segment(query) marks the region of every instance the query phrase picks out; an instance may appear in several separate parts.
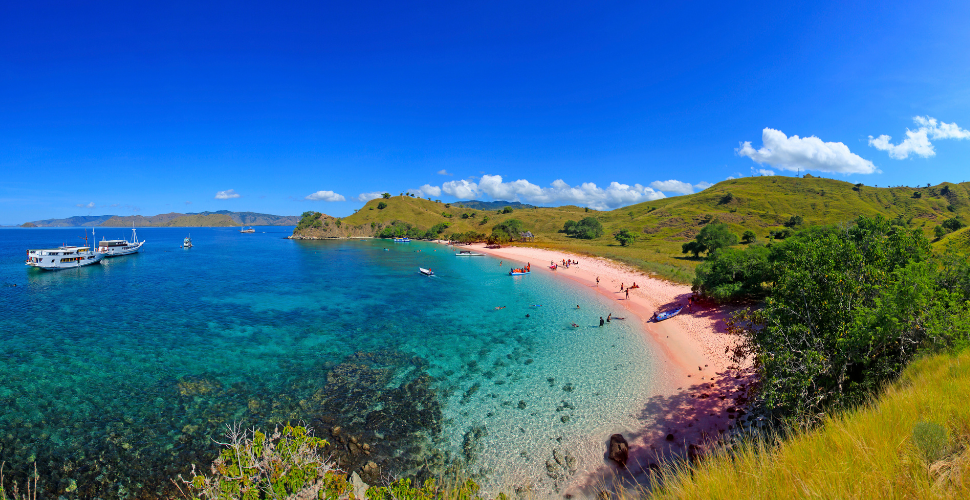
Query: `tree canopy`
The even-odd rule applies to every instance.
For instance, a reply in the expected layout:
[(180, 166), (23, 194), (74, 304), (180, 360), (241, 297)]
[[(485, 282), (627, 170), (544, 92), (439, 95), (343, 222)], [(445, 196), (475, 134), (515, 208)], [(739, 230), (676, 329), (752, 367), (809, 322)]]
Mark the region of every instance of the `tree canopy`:
[(603, 235), (604, 231), (603, 227), (600, 221), (593, 217), (587, 217), (577, 222), (569, 220), (564, 224), (563, 231), (569, 236), (581, 239), (594, 239)]

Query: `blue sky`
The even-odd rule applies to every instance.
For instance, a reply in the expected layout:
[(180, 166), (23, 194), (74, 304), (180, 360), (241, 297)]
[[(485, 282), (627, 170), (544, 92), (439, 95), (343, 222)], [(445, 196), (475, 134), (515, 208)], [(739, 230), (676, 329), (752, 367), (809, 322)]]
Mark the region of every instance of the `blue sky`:
[(75, 2), (6, 2), (0, 9), (0, 225), (69, 215), (187, 213), (222, 209), (290, 215), (313, 209), (340, 217), (352, 213), (370, 193), (412, 191), (441, 200), (505, 198), (546, 205), (570, 203), (605, 208), (694, 191), (732, 176), (766, 173), (793, 175), (792, 169), (879, 186), (970, 181), (970, 2), (774, 2), (739, 4), (724, 2), (561, 2), (527, 5), (523, 2), (333, 2), (284, 7), (274, 4)]

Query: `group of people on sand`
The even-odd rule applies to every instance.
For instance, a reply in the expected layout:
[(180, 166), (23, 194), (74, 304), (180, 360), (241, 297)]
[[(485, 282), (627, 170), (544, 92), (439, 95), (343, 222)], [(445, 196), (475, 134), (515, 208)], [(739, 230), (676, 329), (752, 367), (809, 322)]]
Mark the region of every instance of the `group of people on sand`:
[(578, 261), (570, 259), (563, 259), (560, 264), (553, 261), (550, 262), (550, 268), (554, 270), (561, 266), (567, 269), (572, 265), (578, 265), (579, 263)]

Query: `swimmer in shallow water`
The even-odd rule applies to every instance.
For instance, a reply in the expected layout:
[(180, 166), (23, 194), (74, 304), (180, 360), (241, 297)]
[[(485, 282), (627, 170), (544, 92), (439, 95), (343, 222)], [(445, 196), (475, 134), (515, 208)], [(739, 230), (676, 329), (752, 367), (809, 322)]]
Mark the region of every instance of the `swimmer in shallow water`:
[(498, 310), (506, 308), (506, 306), (503, 306), (499, 307), (495, 307), (495, 310)]
[(579, 327), (580, 326), (575, 323), (572, 323), (572, 326), (576, 328), (577, 328)]

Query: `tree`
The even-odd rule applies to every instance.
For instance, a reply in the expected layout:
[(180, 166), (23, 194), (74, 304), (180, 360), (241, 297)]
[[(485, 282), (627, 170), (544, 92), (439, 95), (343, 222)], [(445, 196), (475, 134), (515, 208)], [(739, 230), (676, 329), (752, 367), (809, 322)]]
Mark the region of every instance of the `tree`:
[(514, 219), (509, 219), (493, 227), (492, 234), (489, 238), (489, 242), (497, 242), (502, 243), (515, 240), (519, 235), (521, 233), (525, 231), (523, 224), (520, 220)]
[(707, 248), (699, 242), (695, 240), (682, 244), (682, 253), (692, 253), (694, 258), (698, 258), (700, 253), (707, 251)]
[(951, 218), (943, 221), (942, 226), (949, 231), (956, 231), (960, 229), (966, 225), (956, 218)]
[(696, 237), (696, 240), (703, 245), (708, 252), (712, 252), (720, 248), (734, 245), (738, 243), (738, 239), (736, 235), (730, 232), (729, 227), (725, 224), (717, 221), (713, 221), (704, 227)]
[(391, 196), (391, 194), (386, 192), (381, 194), (382, 198), (387, 199), (389, 199)]
[(594, 239), (603, 235), (604, 231), (601, 223), (595, 218), (591, 217), (587, 217), (578, 222), (569, 220), (564, 225), (563, 231), (569, 236), (582, 239)]
[(513, 209), (509, 206), (507, 206), (503, 208), (502, 213), (507, 214), (509, 214), (513, 212)]
[(750, 230), (746, 230), (742, 236), (741, 243), (748, 244), (754, 242), (757, 238), (756, 234)]
[(922, 195), (921, 192), (917, 191), (915, 191), (912, 196), (913, 198), (917, 199), (921, 198)]
[(793, 215), (789, 220), (784, 223), (784, 226), (791, 228), (797, 227), (802, 225), (804, 221), (800, 215)]
[(380, 210), (382, 210), (388, 206), (387, 203), (386, 203), (382, 201), (378, 203), (377, 208)]
[(614, 233), (614, 237), (622, 246), (626, 246), (631, 245), (635, 242), (637, 238), (636, 234), (627, 229), (623, 229)]

